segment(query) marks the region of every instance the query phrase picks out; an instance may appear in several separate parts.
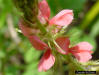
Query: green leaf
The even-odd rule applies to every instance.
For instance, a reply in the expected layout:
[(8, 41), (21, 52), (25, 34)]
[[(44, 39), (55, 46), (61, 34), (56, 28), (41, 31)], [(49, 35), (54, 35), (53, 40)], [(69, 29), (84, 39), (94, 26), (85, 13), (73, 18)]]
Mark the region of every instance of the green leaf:
[(97, 44), (96, 43), (95, 39), (92, 37), (89, 38), (89, 35), (85, 35), (83, 31), (78, 28), (74, 27), (75, 28), (70, 29), (69, 33), (68, 31), (67, 34), (70, 38), (71, 44), (71, 46), (78, 44), (77, 43), (85, 41), (90, 43), (93, 47), (93, 51), (97, 50), (96, 49)]
[(76, 27), (72, 28), (67, 32), (67, 34), (69, 37), (72, 45), (79, 41), (80, 38), (83, 33), (83, 31)]
[(31, 48), (25, 52), (24, 56), (24, 60), (28, 63), (34, 62), (34, 61), (38, 60), (39, 56), (40, 56), (40, 52), (34, 49), (35, 48)]
[[(1, 0), (0, 3), (0, 7), (2, 5), (0, 12), (0, 30), (5, 24), (4, 23), (6, 22), (6, 18), (8, 13), (12, 11), (13, 5), (12, 4), (12, 0)], [(2, 4), (1, 5), (1, 3), (2, 3)]]
[(29, 70), (27, 71), (23, 74), (21, 75), (50, 75), (46, 72), (39, 72), (35, 69), (33, 70)]
[(90, 36), (94, 38), (95, 37), (98, 35), (99, 35), (99, 18), (93, 25), (92, 30), (91, 28)]
[(4, 9), (4, 12), (3, 10), (1, 14), (0, 12), (0, 17), (1, 15), (0, 20), (0, 30), (2, 28), (6, 20), (6, 17), (7, 13)]
[(18, 75), (18, 68), (14, 67), (16, 66), (11, 65), (7, 67), (6, 67), (5, 71), (5, 75)]
[(48, 72), (38, 72), (38, 62), (33, 63), (35, 62), (32, 63), (27, 65), (26, 70), (22, 75), (48, 75), (50, 73)]
[(0, 51), (0, 58), (4, 58), (6, 55), (5, 51), (1, 50)]

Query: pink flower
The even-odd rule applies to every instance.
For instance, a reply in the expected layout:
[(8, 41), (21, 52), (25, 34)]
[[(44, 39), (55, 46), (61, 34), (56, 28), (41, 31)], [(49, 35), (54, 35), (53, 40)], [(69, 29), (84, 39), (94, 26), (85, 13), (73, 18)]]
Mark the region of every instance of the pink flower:
[(47, 44), (43, 42), (36, 36), (31, 36), (29, 37), (28, 37), (30, 41), (34, 48), (36, 48), (38, 50), (46, 50), (46, 51), (40, 61), (38, 66), (38, 70), (41, 71), (45, 71), (49, 69), (53, 66), (55, 62), (55, 58), (52, 54), (50, 49), (47, 45)]
[(87, 42), (82, 42), (80, 43), (75, 46), (71, 48), (70, 49), (70, 53), (72, 53), (76, 58), (79, 62), (86, 62), (92, 58), (91, 53), (92, 53), (91, 49), (93, 48), (92, 45), (91, 45)]
[(45, 71), (49, 69), (53, 66), (55, 62), (55, 58), (52, 54), (50, 49), (47, 45), (47, 44), (43, 42), (36, 36), (32, 36), (28, 37), (30, 41), (34, 48), (36, 48), (38, 50), (46, 50), (46, 51), (40, 61), (38, 67), (38, 69), (41, 73), (41, 71)]
[(49, 19), (49, 24), (52, 25), (67, 26), (72, 22), (73, 18), (73, 11), (71, 10), (63, 10), (61, 11), (54, 17), (50, 20)]
[(44, 18), (48, 21), (48, 20), (50, 16), (50, 9), (48, 3), (47, 4), (46, 0), (41, 0), (43, 1), (39, 2), (38, 6), (41, 13)]
[(34, 34), (33, 36), (29, 36), (28, 38), (35, 49), (40, 50), (46, 50), (48, 48), (47, 44), (40, 40), (41, 39), (36, 36)]
[[(47, 20), (46, 21), (50, 22), (49, 23), (49, 25), (53, 25), (62, 26), (67, 26), (72, 22), (73, 18), (73, 11), (72, 10), (68, 10), (67, 8), (67, 10), (63, 10), (61, 11), (55, 16), (51, 19), (49, 21), (50, 13), (50, 9), (47, 2), (45, 1), (47, 0), (42, 0), (39, 4), (39, 9), (41, 13), (42, 17), (43, 17)], [(40, 19), (39, 17), (40, 21), (42, 22), (44, 21), (41, 21), (42, 19), (43, 18)]]
[(49, 69), (53, 66), (55, 62), (55, 58), (52, 54), (50, 49), (48, 49), (44, 54), (39, 63), (38, 68), (39, 72), (48, 70)]
[(63, 54), (67, 54), (68, 53), (70, 41), (68, 37), (60, 37), (56, 39), (56, 43), (58, 44), (61, 49), (60, 49), (57, 47), (56, 47), (59, 52)]
[[(70, 53), (73, 54), (79, 62), (86, 62), (91, 59), (92, 57), (91, 53), (93, 52), (91, 51), (92, 50), (92, 45), (89, 44), (88, 42), (82, 42), (71, 48), (69, 48), (70, 42), (69, 38), (66, 37), (60, 37), (56, 39), (56, 43), (59, 45), (60, 48), (59, 48), (56, 45), (58, 52), (62, 53), (62, 54), (67, 54)], [(60, 48), (62, 48), (60, 49)]]
[(19, 25), (20, 28), (22, 32), (29, 40), (35, 49), (40, 50), (46, 50), (48, 48), (47, 44), (40, 40), (41, 39), (36, 36), (32, 34), (37, 32), (33, 31), (35, 30), (27, 26), (25, 22), (22, 20), (20, 20)]
[(38, 69), (41, 73), (41, 71), (45, 71), (49, 69), (53, 66), (55, 62), (55, 58), (52, 54), (50, 49), (47, 45), (47, 44), (43, 42), (36, 36), (32, 36), (28, 37), (30, 41), (34, 48), (36, 48), (38, 50), (46, 50), (46, 51), (40, 61), (38, 67)]
[(40, 38), (32, 34), (32, 29), (25, 25), (27, 24), (22, 20), (21, 20), (19, 24), (19, 26), (22, 32), (29, 40), (33, 46), (36, 50), (46, 50), (46, 51), (40, 61), (38, 68), (39, 71), (43, 71), (44, 70), (45, 71), (49, 69), (54, 65), (55, 59), (55, 58), (52, 54), (50, 49), (47, 44), (40, 40)]

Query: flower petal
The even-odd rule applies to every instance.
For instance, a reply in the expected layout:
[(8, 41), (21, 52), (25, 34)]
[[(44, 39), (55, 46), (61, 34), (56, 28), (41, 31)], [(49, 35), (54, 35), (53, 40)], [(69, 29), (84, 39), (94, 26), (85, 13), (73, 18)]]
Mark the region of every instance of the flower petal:
[(85, 51), (83, 50), (88, 51), (89, 51), (93, 48), (92, 45), (87, 42), (81, 42), (79, 43), (71, 49), (74, 49), (72, 50), (79, 51)]
[(41, 13), (46, 20), (48, 20), (48, 19), (50, 16), (50, 9), (48, 4), (46, 0), (41, 0), (43, 1), (39, 2), (39, 6), (38, 4), (39, 9), (41, 12)]
[(19, 27), (24, 35), (25, 36), (30, 36), (31, 35), (33, 31), (32, 32), (33, 29), (28, 27), (26, 23), (21, 19), (19, 22)]
[(40, 61), (38, 66), (38, 70), (39, 72), (48, 70), (49, 69), (54, 65), (55, 61), (55, 57), (51, 54), (51, 50), (49, 48), (44, 54)]
[(88, 52), (84, 52), (80, 53), (75, 53), (74, 55), (79, 62), (86, 62), (92, 58), (91, 54)]
[(63, 10), (60, 12), (54, 17), (50, 20), (49, 19), (49, 24), (52, 25), (67, 26), (72, 22), (73, 18), (73, 11), (71, 10)]
[(92, 58), (91, 53), (92, 45), (91, 45), (87, 42), (81, 42), (79, 43), (75, 46), (71, 48), (70, 48), (69, 52), (73, 54), (79, 62), (86, 62)]
[(36, 36), (32, 36), (28, 37), (28, 38), (35, 49), (40, 50), (46, 50), (48, 48), (47, 44), (42, 41)]
[(39, 12), (38, 17), (39, 21), (43, 24), (47, 23), (46, 22), (45, 18), (43, 17), (40, 11)]
[(29, 27), (27, 23), (23, 21), (25, 20), (21, 19), (19, 22), (19, 27), (24, 35), (24, 36), (28, 37), (34, 34), (36, 34), (40, 32), (40, 30), (31, 28), (32, 27)]
[(56, 39), (56, 43), (60, 46), (61, 49), (60, 49), (56, 47), (59, 52), (63, 54), (67, 54), (68, 53), (70, 41), (69, 38), (65, 37), (60, 37)]

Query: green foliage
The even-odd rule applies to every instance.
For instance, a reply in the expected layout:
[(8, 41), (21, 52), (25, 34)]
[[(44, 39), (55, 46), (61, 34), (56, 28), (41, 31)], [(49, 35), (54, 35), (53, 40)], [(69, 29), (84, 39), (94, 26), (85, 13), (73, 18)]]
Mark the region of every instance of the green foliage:
[(5, 50), (0, 50), (0, 58), (4, 58), (6, 55), (4, 51)]
[(78, 42), (83, 33), (83, 31), (76, 27), (74, 27), (70, 29), (67, 33), (67, 34), (70, 38), (71, 43), (74, 44)]
[(48, 75), (50, 73), (46, 72), (38, 72), (37, 68), (38, 66), (38, 60), (37, 62), (33, 62), (30, 64), (26, 66), (26, 70), (25, 71), (22, 75)]
[(89, 35), (84, 34), (84, 32), (80, 29), (76, 27), (73, 28), (69, 30), (71, 31), (66, 32), (68, 33), (66, 34), (70, 37), (71, 45), (76, 45), (78, 43), (85, 41), (90, 43), (93, 47), (93, 49), (91, 50), (95, 51), (97, 46), (96, 43), (95, 39), (92, 37), (89, 38)]
[(39, 61), (40, 53), (40, 52), (35, 50), (34, 48), (31, 48), (25, 52), (24, 59), (25, 60), (27, 64), (25, 69), (25, 73), (24, 71), (23, 75), (32, 75), (30, 74), (35, 75), (48, 75), (48, 72), (38, 72), (38, 68), (37, 70)]
[(18, 68), (13, 65), (9, 65), (6, 69), (5, 71), (5, 75), (18, 75)]
[(35, 50), (34, 48), (31, 48), (27, 50), (24, 55), (24, 60), (28, 63), (30, 63), (38, 60), (40, 56), (40, 52)]
[(76, 17), (78, 16), (78, 15), (81, 11), (86, 1), (87, 0), (55, 0), (51, 1), (53, 0), (48, 0), (50, 6), (52, 11), (50, 12), (53, 12), (54, 15), (60, 11), (60, 10), (65, 9), (72, 9), (73, 10)]
[(97, 0), (95, 4), (93, 6), (88, 12), (83, 20), (81, 25), (79, 26), (83, 29), (86, 29), (89, 25), (90, 27), (90, 25), (98, 15), (99, 13), (99, 0)]
[(0, 0), (0, 6), (1, 4), (0, 9), (1, 7), (0, 14), (0, 30), (5, 23), (6, 19), (8, 13), (12, 11), (13, 7), (12, 2), (12, 0)]

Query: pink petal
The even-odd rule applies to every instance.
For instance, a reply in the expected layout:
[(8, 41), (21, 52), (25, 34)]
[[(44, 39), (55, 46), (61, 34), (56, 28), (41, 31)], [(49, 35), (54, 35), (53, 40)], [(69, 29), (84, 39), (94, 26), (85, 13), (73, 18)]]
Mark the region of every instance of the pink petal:
[(73, 54), (79, 62), (86, 62), (92, 58), (91, 53), (91, 49), (93, 48), (92, 45), (91, 45), (87, 42), (82, 42), (80, 43), (75, 46), (71, 48), (70, 48), (69, 52)]
[(63, 54), (67, 54), (68, 52), (70, 42), (69, 38), (65, 37), (60, 37), (56, 39), (56, 43), (60, 46), (61, 49), (57, 48), (58, 51)]
[(40, 61), (38, 66), (38, 70), (39, 72), (48, 70), (49, 69), (54, 65), (55, 61), (55, 57), (51, 54), (51, 50), (49, 48), (44, 54)]
[(32, 36), (28, 37), (28, 38), (35, 49), (40, 50), (46, 50), (48, 48), (47, 44), (42, 41), (36, 36)]
[(38, 5), (40, 12), (41, 10), (41, 13), (46, 20), (48, 20), (48, 19), (50, 15), (50, 9), (48, 4), (46, 0), (41, 0), (43, 1), (39, 2), (39, 7)]
[(43, 17), (40, 11), (39, 12), (38, 17), (39, 21), (43, 24), (47, 23), (46, 22), (45, 18)]
[(50, 20), (49, 19), (49, 24), (52, 25), (67, 26), (72, 22), (73, 18), (73, 11), (71, 10), (63, 10), (60, 12), (54, 17)]
[(85, 62), (89, 61), (92, 57), (90, 53), (88, 52), (83, 52), (81, 53), (75, 53), (74, 55), (79, 62)]
[(25, 36), (30, 36), (32, 34), (33, 30), (33, 29), (28, 27), (26, 23), (21, 19), (19, 23), (19, 27), (24, 35)]
[(72, 50), (81, 51), (79, 50), (83, 51), (81, 50), (89, 51), (93, 48), (92, 45), (87, 42), (81, 42), (79, 43), (71, 49), (74, 49)]

